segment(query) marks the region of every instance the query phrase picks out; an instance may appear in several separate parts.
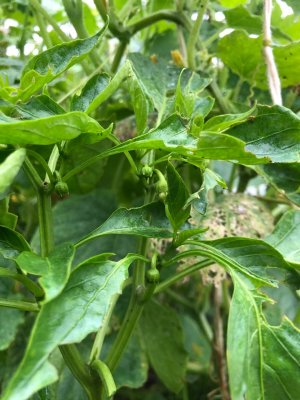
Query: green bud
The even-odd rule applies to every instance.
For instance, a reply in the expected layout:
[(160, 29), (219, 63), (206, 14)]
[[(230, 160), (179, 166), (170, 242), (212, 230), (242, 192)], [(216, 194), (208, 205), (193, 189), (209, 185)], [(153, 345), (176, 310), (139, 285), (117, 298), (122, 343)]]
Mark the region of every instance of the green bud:
[(55, 190), (57, 194), (61, 197), (63, 197), (69, 194), (69, 191), (67, 183), (62, 181), (58, 181), (55, 185)]
[(146, 278), (149, 284), (150, 283), (158, 283), (160, 279), (160, 273), (156, 268), (154, 269), (152, 268), (146, 271)]
[(153, 174), (153, 168), (148, 165), (144, 165), (141, 171), (143, 176), (147, 178), (151, 178)]

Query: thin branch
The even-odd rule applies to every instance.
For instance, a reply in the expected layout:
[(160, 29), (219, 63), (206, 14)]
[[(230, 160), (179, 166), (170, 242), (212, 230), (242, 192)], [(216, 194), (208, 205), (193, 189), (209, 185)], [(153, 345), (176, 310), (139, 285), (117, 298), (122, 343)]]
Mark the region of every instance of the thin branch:
[(281, 86), (280, 80), (274, 57), (273, 53), (272, 44), (271, 20), (272, 10), (272, 0), (265, 0), (264, 5), (264, 10), (263, 33), (263, 49), (267, 71), (267, 75), (269, 87), (270, 92), (273, 104), (282, 105)]

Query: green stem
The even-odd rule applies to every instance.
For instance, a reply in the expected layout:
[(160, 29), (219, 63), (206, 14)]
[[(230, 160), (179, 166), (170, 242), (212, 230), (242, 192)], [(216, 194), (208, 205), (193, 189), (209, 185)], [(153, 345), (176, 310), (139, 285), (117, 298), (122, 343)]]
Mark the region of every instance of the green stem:
[(72, 373), (84, 389), (86, 393), (89, 400), (100, 400), (100, 384), (95, 380), (94, 380), (89, 371), (89, 368), (84, 364), (78, 351), (75, 345), (64, 345), (59, 347), (61, 353), (65, 361)]
[(13, 300), (4, 299), (0, 298), (0, 306), (5, 307), (13, 308), (18, 309), (23, 311), (27, 311), (38, 312), (39, 310), (38, 304), (29, 302)]
[(165, 290), (177, 282), (183, 279), (184, 277), (189, 275), (197, 271), (202, 268), (206, 267), (214, 263), (210, 260), (204, 260), (191, 266), (183, 270), (167, 279), (161, 283), (157, 286), (154, 293), (156, 294), (161, 292)]
[(0, 276), (2, 277), (6, 277), (14, 279), (22, 283), (35, 297), (39, 298), (43, 296), (44, 294), (43, 290), (34, 282), (26, 276), (18, 273), (13, 272), (6, 268), (0, 267)]
[(36, 19), (40, 32), (40, 36), (43, 38), (44, 42), (44, 43), (48, 49), (52, 47), (52, 42), (49, 34), (47, 30), (46, 23), (45, 25), (44, 16), (40, 14), (42, 13), (36, 11), (35, 14)]
[(47, 175), (48, 179), (51, 183), (54, 183), (55, 181), (52, 172), (44, 158), (39, 154), (32, 150), (28, 149), (27, 150), (27, 154), (28, 154), (35, 158), (41, 165), (44, 169)]
[(94, 360), (91, 366), (93, 369), (99, 376), (104, 387), (106, 394), (106, 396), (103, 395), (101, 398), (106, 398), (107, 397), (111, 398), (113, 396), (117, 389), (112, 375), (109, 369), (105, 363), (103, 361), (99, 360)]
[(190, 28), (189, 21), (185, 18), (184, 14), (182, 14), (176, 11), (165, 10), (161, 10), (145, 17), (133, 24), (127, 27), (131, 31), (131, 35), (133, 35), (139, 31), (159, 21), (164, 20), (176, 23), (176, 24), (184, 26), (188, 31)]
[(125, 51), (128, 44), (128, 41), (124, 40), (120, 42), (120, 43), (115, 54), (111, 67), (111, 72), (114, 73), (116, 72), (118, 68), (123, 56)]
[(54, 30), (62, 40), (66, 42), (70, 40), (70, 39), (61, 29), (53, 17), (47, 13), (47, 12), (41, 5), (38, 1), (39, 0), (29, 0), (30, 3), (32, 7), (44, 17), (53, 28)]
[(47, 257), (51, 251), (54, 245), (53, 234), (52, 214), (51, 205), (51, 192), (49, 187), (50, 185), (45, 182), (44, 188), (42, 188), (37, 192), (38, 212), (40, 238), (41, 257)]
[(216, 99), (218, 103), (222, 113), (226, 114), (230, 114), (232, 111), (230, 106), (226, 100), (217, 83), (216, 80), (213, 80), (208, 87), (208, 88), (212, 93)]
[(198, 40), (199, 33), (203, 19), (204, 14), (207, 6), (208, 0), (202, 0), (200, 4), (200, 9), (198, 13), (197, 18), (193, 26), (188, 40), (187, 49), (188, 65), (191, 69), (195, 69), (196, 67), (195, 60), (195, 56), (196, 44)]
[[(73, 0), (63, 0), (64, 8), (70, 21), (74, 27), (76, 31), (79, 38), (84, 39), (89, 37), (89, 35), (84, 24), (83, 15), (82, 0), (76, 0), (75, 5)], [(101, 63), (97, 53), (93, 49), (89, 56), (96, 67)]]
[(110, 304), (109, 309), (105, 316), (101, 326), (96, 335), (96, 337), (94, 341), (90, 355), (89, 362), (89, 364), (91, 364), (96, 360), (99, 358), (104, 340), (108, 327), (110, 319), (117, 301), (119, 297), (119, 295), (115, 295)]
[[(114, 371), (134, 331), (134, 329), (142, 313), (145, 304), (151, 297), (154, 292), (156, 285), (152, 283), (145, 288), (145, 264), (142, 259), (138, 259), (133, 274), (132, 281), (133, 283), (131, 295), (128, 307), (122, 324), (115, 341), (108, 355), (106, 364), (112, 372)], [(141, 255), (145, 256), (147, 252), (148, 238), (141, 238), (139, 246), (139, 251)], [(151, 193), (147, 192), (143, 203), (146, 204), (151, 200)]]

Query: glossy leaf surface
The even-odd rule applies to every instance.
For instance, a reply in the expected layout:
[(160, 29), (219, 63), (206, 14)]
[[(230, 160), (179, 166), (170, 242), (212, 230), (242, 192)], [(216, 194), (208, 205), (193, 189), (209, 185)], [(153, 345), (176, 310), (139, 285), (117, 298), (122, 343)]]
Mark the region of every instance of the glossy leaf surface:
[(190, 212), (190, 206), (186, 204), (187, 200), (189, 196), (189, 193), (181, 177), (172, 164), (168, 162), (167, 171), (168, 193), (166, 200), (167, 212), (175, 232), (182, 226), (189, 216)]
[(300, 118), (287, 108), (279, 106), (258, 106), (257, 115), (246, 122), (238, 126), (231, 129), (228, 133), (233, 136), (245, 142), (245, 149), (253, 153), (258, 157), (267, 157), (274, 162), (298, 162), (300, 159)]
[(69, 244), (62, 244), (54, 249), (49, 256), (44, 258), (31, 252), (23, 252), (17, 257), (16, 262), (23, 271), (31, 274), (41, 276), (39, 282), (45, 292), (45, 303), (48, 302), (56, 297), (61, 293), (67, 282), (71, 271), (71, 267), (74, 254), (74, 247)]
[[(127, 276), (127, 269), (137, 256), (129, 256), (119, 262), (105, 261), (93, 264), (85, 264), (74, 270), (64, 291), (56, 298), (43, 306), (37, 318), (22, 362), (12, 379), (3, 396), (3, 400), (24, 400), (40, 389), (54, 382), (58, 378), (56, 369), (48, 360), (50, 353), (59, 345), (80, 342), (90, 333), (99, 329), (108, 310), (112, 297), (121, 293), (122, 285)], [(56, 319), (51, 319), (54, 314)]]
[(294, 263), (300, 265), (300, 248), (299, 244), (300, 232), (300, 211), (296, 210), (290, 210), (285, 213), (280, 219), (271, 235), (266, 238), (266, 241), (278, 250), (284, 257), (288, 262)]
[(141, 207), (128, 209), (122, 208), (115, 211), (100, 227), (96, 229), (80, 241), (79, 244), (81, 244), (92, 239), (102, 236), (112, 234), (120, 234), (137, 235), (147, 237), (169, 238), (173, 236), (173, 231), (169, 221), (166, 217), (164, 207), (162, 203), (151, 203)]
[(4, 162), (0, 164), (0, 195), (4, 193), (7, 190), (19, 171), (25, 159), (26, 154), (26, 150), (24, 149), (18, 149), (12, 153), (6, 158)]
[(107, 27), (104, 27), (98, 34), (86, 39), (79, 39), (75, 40), (55, 46), (32, 58), (26, 65), (23, 70), (20, 83), (20, 92), (19, 97), (23, 100), (28, 99), (31, 95), (75, 64), (82, 60), (97, 44)]
[(230, 310), (227, 338), (228, 345), (227, 352), (232, 400), (238, 400), (244, 397), (278, 400), (283, 398), (296, 399), (300, 389), (299, 382), (300, 367), (299, 358), (300, 331), (286, 318), (280, 326), (270, 326), (262, 313), (262, 302), (268, 299), (249, 287), (245, 282), (233, 272), (234, 287), (234, 293)]
[(53, 144), (63, 140), (71, 140), (83, 133), (91, 133), (101, 137), (101, 133), (105, 131), (95, 120), (89, 117), (84, 113), (77, 111), (59, 115), (55, 115), (44, 118), (32, 120), (18, 120), (10, 119), (7, 121), (0, 121), (0, 142), (6, 144), (19, 144), (26, 145), (31, 144), (44, 145)]
[(74, 95), (72, 99), (71, 106), (71, 111), (86, 111), (94, 99), (106, 88), (109, 83), (110, 79), (108, 75), (104, 73), (98, 74), (92, 77), (86, 84), (79, 95)]

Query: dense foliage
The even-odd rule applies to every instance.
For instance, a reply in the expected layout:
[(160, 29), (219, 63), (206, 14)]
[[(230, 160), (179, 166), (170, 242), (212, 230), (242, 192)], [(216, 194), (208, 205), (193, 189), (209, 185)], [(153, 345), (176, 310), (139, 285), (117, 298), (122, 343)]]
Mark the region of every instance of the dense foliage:
[(296, 0), (274, 1), (272, 16), (273, 51), (282, 87), (283, 105), (272, 105), (263, 50), (263, 2), (259, 0), (96, 0), (87, 3), (80, 0), (45, 1), (31, 0), (2, 1), (0, 115), (0, 390), (3, 400), (155, 399), (298, 400), (300, 391), (300, 310), (299, 306), (300, 230), (300, 118), (299, 114), (300, 54), (300, 3)]

